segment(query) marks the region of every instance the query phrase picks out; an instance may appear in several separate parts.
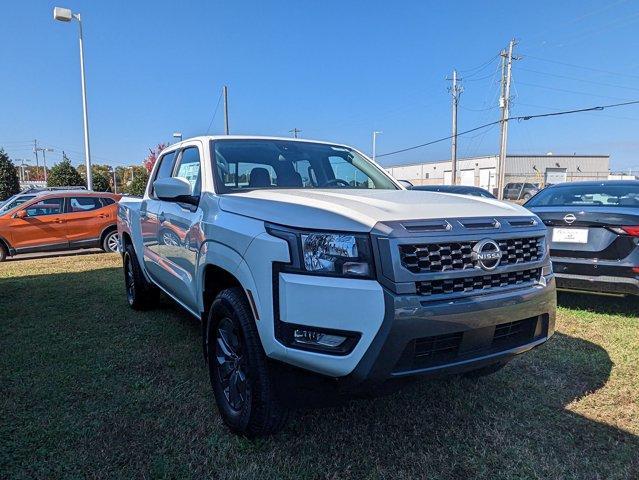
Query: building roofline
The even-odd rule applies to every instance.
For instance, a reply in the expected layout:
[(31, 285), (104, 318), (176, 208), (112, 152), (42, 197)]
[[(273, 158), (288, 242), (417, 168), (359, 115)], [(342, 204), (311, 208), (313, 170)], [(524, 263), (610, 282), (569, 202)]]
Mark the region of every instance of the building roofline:
[[(610, 154), (554, 154), (550, 155), (544, 154), (508, 154), (506, 158), (570, 158), (610, 158)], [(444, 160), (432, 160), (421, 162), (402, 164), (388, 165), (383, 168), (407, 167), (423, 165), (427, 164), (444, 163), (451, 162), (451, 159), (446, 159)], [(469, 161), (490, 158), (498, 158), (497, 154), (493, 155), (485, 155), (473, 157), (468, 157), (458, 158), (457, 161)]]

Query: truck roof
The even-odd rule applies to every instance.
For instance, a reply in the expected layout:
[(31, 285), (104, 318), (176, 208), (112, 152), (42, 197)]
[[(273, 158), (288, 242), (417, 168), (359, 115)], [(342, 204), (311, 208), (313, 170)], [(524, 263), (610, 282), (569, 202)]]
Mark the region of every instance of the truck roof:
[(343, 147), (354, 148), (345, 144), (333, 142), (318, 140), (298, 138), (271, 136), (247, 135), (203, 135), (201, 136), (197, 136), (184, 139), (181, 141), (167, 146), (165, 150), (177, 147), (184, 143), (195, 140), (205, 141), (218, 140), (270, 140), (317, 143), (322, 144), (333, 145)]

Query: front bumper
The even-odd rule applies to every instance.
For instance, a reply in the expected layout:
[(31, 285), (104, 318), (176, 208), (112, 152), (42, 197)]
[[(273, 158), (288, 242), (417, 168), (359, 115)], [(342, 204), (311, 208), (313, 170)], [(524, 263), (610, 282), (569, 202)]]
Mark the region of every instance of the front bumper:
[(599, 261), (591, 259), (577, 259), (559, 257), (552, 258), (558, 289), (575, 290), (597, 293), (614, 294), (626, 294), (639, 295), (639, 276), (632, 271), (633, 263), (614, 261)]
[(486, 295), (434, 302), (424, 301), (423, 297), (412, 295), (395, 295), (385, 290), (386, 315), (380, 330), (366, 353), (348, 379), (351, 384), (376, 383), (390, 379), (420, 375), (433, 376), (458, 373), (512, 358), (543, 343), (555, 332), (556, 297), (554, 277), (548, 276), (545, 287), (540, 284), (530, 288)]

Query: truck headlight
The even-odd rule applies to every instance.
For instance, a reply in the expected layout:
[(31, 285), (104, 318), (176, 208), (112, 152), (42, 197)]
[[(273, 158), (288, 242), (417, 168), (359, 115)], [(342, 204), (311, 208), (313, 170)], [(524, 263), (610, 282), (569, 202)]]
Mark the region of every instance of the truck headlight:
[(267, 231), (272, 235), (284, 239), (289, 243), (291, 258), (290, 264), (286, 266), (286, 271), (294, 271), (298, 273), (311, 273), (317, 275), (363, 278), (372, 278), (374, 269), (372, 259), (370, 240), (368, 234), (300, 231), (279, 226), (267, 225)]

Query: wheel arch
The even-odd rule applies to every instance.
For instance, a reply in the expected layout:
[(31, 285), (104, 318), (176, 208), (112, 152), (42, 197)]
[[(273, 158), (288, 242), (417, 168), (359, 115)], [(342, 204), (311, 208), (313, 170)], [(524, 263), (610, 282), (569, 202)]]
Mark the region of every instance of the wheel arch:
[(117, 223), (113, 223), (105, 227), (102, 231), (100, 235), (100, 239), (99, 241), (101, 247), (103, 243), (106, 236), (110, 233), (114, 231), (117, 231)]

